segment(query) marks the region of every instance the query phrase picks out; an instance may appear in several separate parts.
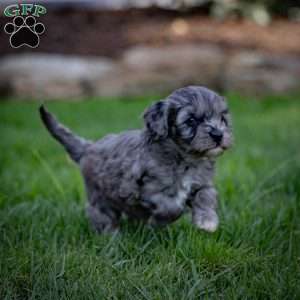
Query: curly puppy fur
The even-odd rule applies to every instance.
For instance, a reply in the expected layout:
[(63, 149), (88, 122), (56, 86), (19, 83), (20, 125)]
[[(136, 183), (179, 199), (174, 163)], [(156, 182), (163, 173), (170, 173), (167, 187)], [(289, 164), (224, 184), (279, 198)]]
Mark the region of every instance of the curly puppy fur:
[(118, 134), (110, 134), (95, 142), (88, 141), (75, 135), (62, 125), (42, 106), (40, 110), (41, 118), (49, 131), (65, 148), (73, 160), (79, 164), (85, 183), (88, 199), (87, 213), (93, 227), (99, 232), (111, 232), (118, 229), (121, 216), (126, 215), (131, 218), (142, 219), (151, 224), (164, 225), (174, 221), (182, 215), (186, 207), (191, 207), (192, 220), (196, 227), (211, 232), (216, 231), (218, 224), (216, 191), (213, 185), (214, 168), (216, 157), (232, 145), (231, 121), (225, 99), (207, 88), (195, 86), (190, 86), (177, 90), (165, 99), (157, 102), (150, 106), (144, 113), (144, 119), (145, 127), (141, 130), (133, 130)]

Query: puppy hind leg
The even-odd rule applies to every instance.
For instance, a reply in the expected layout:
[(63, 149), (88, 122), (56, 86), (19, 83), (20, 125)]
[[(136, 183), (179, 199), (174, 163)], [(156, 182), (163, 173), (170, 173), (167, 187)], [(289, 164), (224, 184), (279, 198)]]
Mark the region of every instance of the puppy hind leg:
[(118, 231), (120, 217), (119, 213), (109, 208), (100, 207), (89, 204), (86, 210), (88, 216), (91, 224), (94, 229), (99, 233), (113, 233)]

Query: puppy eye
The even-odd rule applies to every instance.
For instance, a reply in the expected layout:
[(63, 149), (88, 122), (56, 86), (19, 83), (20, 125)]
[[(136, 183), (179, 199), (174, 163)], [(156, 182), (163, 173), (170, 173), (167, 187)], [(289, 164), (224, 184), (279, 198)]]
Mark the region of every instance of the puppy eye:
[(192, 127), (197, 125), (198, 122), (197, 121), (194, 117), (190, 117), (190, 118), (185, 121), (185, 122), (187, 125)]

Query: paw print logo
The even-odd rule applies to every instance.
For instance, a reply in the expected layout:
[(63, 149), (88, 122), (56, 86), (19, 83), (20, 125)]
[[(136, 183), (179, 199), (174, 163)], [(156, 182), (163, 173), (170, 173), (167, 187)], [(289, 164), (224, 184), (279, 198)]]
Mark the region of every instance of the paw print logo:
[(10, 43), (13, 48), (18, 48), (22, 46), (27, 46), (33, 48), (38, 47), (40, 40), (39, 35), (43, 34), (45, 30), (45, 26), (41, 23), (36, 21), (36, 19), (32, 16), (27, 16), (24, 20), (24, 18), (20, 16), (16, 16), (11, 23), (7, 23), (4, 28), (5, 32), (10, 35)]

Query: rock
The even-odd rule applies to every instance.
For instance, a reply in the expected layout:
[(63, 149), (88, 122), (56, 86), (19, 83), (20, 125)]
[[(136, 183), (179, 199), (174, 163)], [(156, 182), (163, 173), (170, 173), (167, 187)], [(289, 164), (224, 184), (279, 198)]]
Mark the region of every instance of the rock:
[(178, 46), (160, 47), (135, 47), (126, 51), (119, 64), (119, 68), (116, 68), (105, 77), (94, 81), (93, 86), (97, 95), (102, 96), (117, 96), (121, 95), (125, 96), (147, 94), (168, 93), (175, 89), (186, 85), (193, 84), (204, 85), (215, 89), (219, 87), (220, 72), (224, 63), (224, 54), (220, 48), (212, 46), (190, 45), (176, 45)]
[(177, 88), (188, 85), (203, 85), (216, 90), (228, 90), (259, 97), (263, 94), (292, 92), (300, 89), (299, 83), (300, 73), (300, 60), (296, 57), (276, 55), (271, 55), (254, 51), (244, 51), (229, 55), (222, 51), (221, 47), (195, 44), (160, 47), (135, 47), (126, 51), (121, 59), (113, 61), (105, 58), (80, 57), (59, 55), (41, 54), (29, 54), (14, 56), (7, 56), (0, 59), (0, 93), (16, 98), (37, 99), (70, 99), (94, 96), (126, 96), (152, 94), (166, 94)]
[(17, 56), (13, 55), (7, 56), (0, 60), (0, 90), (9, 95), (21, 98), (36, 98), (34, 99), (82, 97), (89, 95), (93, 95), (92, 87), (90, 83), (92, 79), (104, 76), (114, 68), (115, 64), (110, 60), (102, 58), (86, 58), (58, 55), (36, 54), (26, 54)]
[[(130, 72), (134, 72), (138, 80), (137, 84), (142, 84), (147, 91), (154, 91), (158, 81), (159, 91), (169, 92), (175, 88), (181, 87), (184, 85), (192, 84), (205, 85), (211, 88), (218, 88), (220, 76), (225, 60), (225, 56), (220, 47), (204, 45), (184, 45), (177, 45), (157, 48), (145, 47), (136, 47), (126, 52), (123, 59), (123, 63)], [(145, 84), (146, 80), (149, 81)]]
[(169, 86), (175, 84), (169, 80), (166, 80), (166, 76), (152, 72), (142, 72), (135, 70), (127, 68), (123, 65), (122, 67), (113, 71), (104, 78), (102, 78), (93, 81), (92, 85), (97, 96), (111, 97), (120, 96), (133, 96), (149, 94), (155, 94), (164, 93), (168, 91), (173, 89)]
[(233, 55), (228, 61), (224, 75), (224, 89), (241, 93), (253, 96), (259, 96), (265, 94), (286, 93), (288, 92), (299, 91), (300, 87), (300, 62), (299, 58), (289, 56), (273, 55), (256, 52), (245, 51)]

